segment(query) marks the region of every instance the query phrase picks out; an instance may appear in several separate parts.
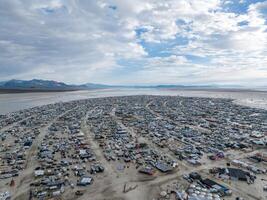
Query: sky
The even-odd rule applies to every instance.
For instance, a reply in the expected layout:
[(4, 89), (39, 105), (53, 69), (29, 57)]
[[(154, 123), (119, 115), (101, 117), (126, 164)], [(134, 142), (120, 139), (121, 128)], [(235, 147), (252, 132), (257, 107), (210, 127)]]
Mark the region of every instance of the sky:
[(94, 83), (135, 85), (142, 84), (167, 84), (204, 85), (209, 84), (254, 86), (267, 86), (267, 1), (259, 0), (20, 0), (0, 0), (0, 80), (19, 79), (45, 79), (77, 84), (90, 82)]

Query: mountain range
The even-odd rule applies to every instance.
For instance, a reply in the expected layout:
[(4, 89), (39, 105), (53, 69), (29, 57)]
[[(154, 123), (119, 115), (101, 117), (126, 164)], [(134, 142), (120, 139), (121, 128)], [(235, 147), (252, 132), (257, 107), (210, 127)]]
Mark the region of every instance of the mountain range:
[(106, 88), (110, 86), (108, 86), (100, 84), (96, 84), (90, 83), (79, 85), (72, 85), (61, 82), (50, 80), (33, 79), (31, 80), (20, 80), (12, 79), (12, 80), (0, 82), (0, 89), (9, 90), (36, 90), (41, 91), (39, 90), (56, 91), (66, 91), (88, 89), (97, 89)]
[(44, 91), (67, 91), (84, 90), (97, 89), (120, 88), (145, 88), (168, 89), (246, 89), (242, 87), (237, 85), (229, 85), (225, 86), (215, 85), (174, 85), (176, 84), (170, 85), (172, 84), (166, 85), (139, 85), (135, 86), (119, 85), (112, 85), (98, 84), (90, 83), (82, 84), (78, 85), (68, 84), (61, 82), (50, 80), (33, 79), (31, 80), (19, 80), (14, 79), (6, 81), (0, 82), (0, 91), (5, 92), (11, 92)]

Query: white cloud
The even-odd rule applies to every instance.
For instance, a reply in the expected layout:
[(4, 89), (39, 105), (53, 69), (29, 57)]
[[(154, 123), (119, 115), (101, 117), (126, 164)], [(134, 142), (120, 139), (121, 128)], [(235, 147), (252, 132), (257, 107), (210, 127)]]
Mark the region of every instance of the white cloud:
[[(267, 70), (267, 36), (266, 15), (267, 1), (250, 4), (246, 12), (236, 13), (224, 10), (224, 5), (245, 4), (244, 0), (239, 2), (218, 0), (122, 0), (97, 0), (93, 1), (71, 0), (50, 0), (46, 1), (26, 0), (2, 0), (0, 4), (1, 19), (0, 24), (0, 79), (19, 78), (46, 78), (69, 82), (99, 82), (134, 83), (154, 82), (175, 83), (194, 83), (233, 81), (239, 82), (244, 79), (255, 80), (264, 78)], [(129, 70), (124, 79), (117, 80), (115, 70), (130, 67), (119, 64), (121, 60), (135, 62), (135, 70)], [(160, 50), (155, 46), (146, 46), (142, 43), (162, 45)], [(160, 58), (159, 51), (170, 53)], [(196, 56), (201, 60), (195, 60), (189, 57)], [(185, 42), (180, 43), (179, 38), (183, 38)], [(267, 84), (266, 82), (260, 80), (260, 84)], [(216, 74), (225, 74), (224, 78)], [(135, 32), (140, 29), (140, 34)]]

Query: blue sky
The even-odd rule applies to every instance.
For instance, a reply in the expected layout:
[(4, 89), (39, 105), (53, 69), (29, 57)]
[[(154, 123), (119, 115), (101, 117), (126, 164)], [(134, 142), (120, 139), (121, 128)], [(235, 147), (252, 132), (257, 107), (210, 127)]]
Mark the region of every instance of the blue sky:
[(267, 86), (267, 1), (261, 0), (123, 0), (20, 0), (1, 0), (0, 5), (0, 80), (17, 79), (30, 79), (34, 78), (51, 79), (68, 83), (83, 83), (88, 82), (112, 84), (213, 84), (231, 84), (249, 86)]

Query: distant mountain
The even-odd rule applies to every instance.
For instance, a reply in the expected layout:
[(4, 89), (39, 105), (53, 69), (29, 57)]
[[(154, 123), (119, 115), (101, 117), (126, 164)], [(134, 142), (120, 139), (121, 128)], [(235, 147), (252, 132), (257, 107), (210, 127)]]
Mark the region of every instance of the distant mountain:
[(7, 81), (4, 81), (0, 82), (0, 87), (4, 85), (6, 82)]
[(79, 85), (71, 85), (61, 82), (50, 80), (33, 79), (31, 80), (18, 80), (14, 79), (12, 80), (0, 82), (0, 90), (6, 92), (4, 91), (11, 92), (15, 92), (26, 91), (24, 92), (31, 91), (67, 91), (80, 90), (99, 89), (112, 88), (117, 86), (112, 86), (101, 84), (88, 83)]
[(82, 87), (73, 85), (69, 85), (62, 82), (59, 82), (51, 80), (42, 80), (38, 79), (26, 80), (17, 80), (13, 79), (13, 80), (6, 81), (4, 82), (0, 82), (0, 89), (5, 90), (30, 90), (35, 91), (44, 90), (50, 91), (58, 90), (56, 91), (64, 90), (62, 91), (71, 90), (75, 90), (82, 89)]
[(218, 85), (176, 85), (174, 84), (164, 85), (111, 85), (89, 83), (78, 85), (71, 85), (61, 82), (50, 80), (33, 79), (31, 80), (16, 80), (14, 79), (12, 80), (0, 82), (0, 92), (18, 92), (41, 91), (62, 91), (85, 90), (97, 89), (120, 88), (137, 88), (144, 89), (148, 88), (161, 89), (171, 89), (176, 90), (174, 89), (189, 90), (197, 90), (208, 89), (208, 90), (221, 89), (219, 90), (225, 89), (229, 90), (230, 89), (236, 90), (237, 89), (244, 89), (240, 86)]
[(102, 89), (116, 87), (116, 86), (101, 84), (87, 83), (79, 86), (84, 87), (90, 89)]
[(153, 87), (157, 88), (212, 88), (215, 86), (207, 85), (157, 85)]
[(17, 80), (13, 79), (15, 80), (6, 81), (0, 86), (11, 89), (14, 88), (16, 89), (21, 88), (30, 88), (34, 89), (35, 88), (39, 89), (48, 88), (66, 88), (70, 87), (66, 84), (61, 82), (52, 81), (48, 80), (41, 80), (37, 79), (29, 80)]
[[(164, 89), (190, 89), (197, 88), (195, 89), (204, 88), (217, 88), (217, 86), (207, 85), (182, 85), (168, 84), (168, 85), (163, 84), (161, 85), (141, 85), (125, 86), (118, 86), (118, 87), (135, 88), (147, 88)], [(115, 87), (114, 85), (113, 87)]]

